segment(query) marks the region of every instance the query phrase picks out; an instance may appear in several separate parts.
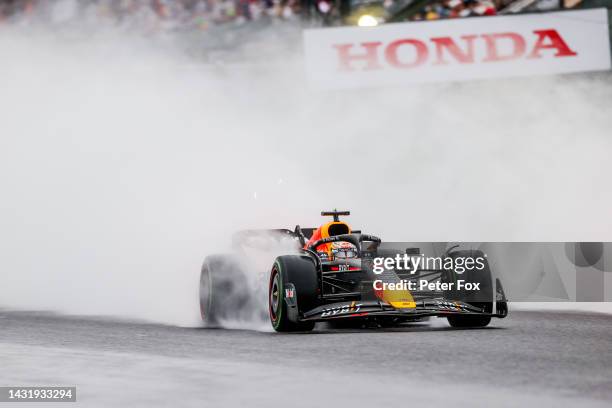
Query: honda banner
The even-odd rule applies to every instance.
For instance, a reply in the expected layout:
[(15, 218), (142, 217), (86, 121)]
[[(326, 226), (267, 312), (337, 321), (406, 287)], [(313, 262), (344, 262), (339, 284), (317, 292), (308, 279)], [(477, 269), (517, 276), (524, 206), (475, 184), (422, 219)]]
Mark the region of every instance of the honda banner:
[(611, 65), (607, 9), (584, 10), (522, 15), (458, 19), (423, 22), (394, 23), (375, 27), (346, 27), (306, 30), (303, 36), (308, 77), (315, 86), (328, 89), (379, 86), (429, 82), (470, 80), (474, 79), (609, 70)]

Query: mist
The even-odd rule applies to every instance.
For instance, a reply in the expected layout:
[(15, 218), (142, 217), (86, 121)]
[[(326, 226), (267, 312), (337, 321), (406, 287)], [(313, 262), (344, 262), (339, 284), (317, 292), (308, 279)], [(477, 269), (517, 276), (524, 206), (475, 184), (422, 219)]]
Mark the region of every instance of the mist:
[(250, 47), (279, 46), (277, 57), (269, 61), (205, 62), (177, 48), (110, 29), (61, 32), (42, 27), (3, 27), (0, 34), (0, 307), (126, 317), (178, 325), (198, 325), (198, 273), (205, 255), (228, 250), (231, 233), (242, 228), (288, 228), (319, 225), (321, 209), (351, 209), (353, 226), (391, 241), (610, 241), (612, 192), (609, 187), (612, 117), (612, 82), (609, 75), (546, 77), (340, 92), (315, 92), (306, 83), (298, 44), (287, 44), (271, 34)]

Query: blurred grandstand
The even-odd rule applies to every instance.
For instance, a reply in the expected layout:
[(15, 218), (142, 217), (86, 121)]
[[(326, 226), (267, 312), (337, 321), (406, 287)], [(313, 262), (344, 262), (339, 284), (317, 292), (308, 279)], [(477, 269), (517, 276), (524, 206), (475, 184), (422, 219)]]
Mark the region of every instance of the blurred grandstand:
[(552, 10), (582, 7), (586, 4), (598, 5), (611, 2), (606, 0), (0, 0), (0, 24), (9, 22), (25, 24), (36, 20), (60, 24), (75, 20), (83, 22), (105, 22), (128, 27), (135, 27), (146, 32), (173, 31), (207, 31), (221, 26), (264, 25), (282, 23), (317, 25), (334, 25), (349, 24), (369, 26), (386, 22), (432, 20)]
[[(217, 61), (238, 59), (263, 60), (297, 52), (296, 43), (301, 43), (301, 28), (346, 25), (373, 26), (389, 22), (434, 20), (556, 10), (560, 9), (611, 6), (612, 0), (0, 0), (0, 28), (7, 25), (25, 27), (36, 25), (51, 25), (55, 31), (69, 30), (75, 27), (85, 27), (89, 30), (110, 27), (149, 37), (171, 41), (172, 46), (209, 61)], [(258, 43), (258, 47), (250, 47), (254, 43)], [(279, 52), (282, 47), (285, 54)]]

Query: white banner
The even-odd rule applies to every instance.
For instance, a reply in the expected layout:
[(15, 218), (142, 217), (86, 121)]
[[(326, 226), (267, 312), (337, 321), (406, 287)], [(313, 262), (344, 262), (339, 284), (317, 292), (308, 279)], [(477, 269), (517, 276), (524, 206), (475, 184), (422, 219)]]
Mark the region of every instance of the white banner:
[(304, 44), (307, 73), (313, 85), (328, 89), (368, 87), (430, 82), (470, 80), (474, 79), (609, 70), (611, 65), (607, 9), (585, 10), (511, 16), (502, 16), (388, 24), (376, 27), (345, 27), (305, 30)]

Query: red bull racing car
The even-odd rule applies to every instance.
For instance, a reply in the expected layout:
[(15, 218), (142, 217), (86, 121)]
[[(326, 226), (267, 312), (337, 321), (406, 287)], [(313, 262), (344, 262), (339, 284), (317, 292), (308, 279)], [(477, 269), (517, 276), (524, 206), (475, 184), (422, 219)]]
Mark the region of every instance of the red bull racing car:
[[(426, 257), (418, 247), (389, 247), (377, 237), (354, 230), (339, 217), (350, 215), (348, 211), (333, 211), (320, 213), (333, 219), (317, 228), (302, 228), (298, 225), (294, 230), (242, 231), (234, 236), (235, 254), (209, 256), (205, 259), (200, 276), (200, 308), (203, 321), (207, 326), (215, 326), (226, 320), (252, 319), (254, 315), (266, 315), (277, 332), (311, 331), (317, 322), (327, 321), (368, 323), (380, 326), (390, 326), (434, 316), (447, 318), (452, 327), (483, 327), (488, 325), (493, 317), (504, 318), (507, 314), (507, 302), (500, 280), (493, 277), (485, 254), (479, 250), (450, 247), (439, 257)], [(258, 254), (268, 251), (274, 256), (259, 266), (251, 260), (253, 251)]]

